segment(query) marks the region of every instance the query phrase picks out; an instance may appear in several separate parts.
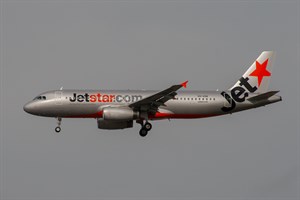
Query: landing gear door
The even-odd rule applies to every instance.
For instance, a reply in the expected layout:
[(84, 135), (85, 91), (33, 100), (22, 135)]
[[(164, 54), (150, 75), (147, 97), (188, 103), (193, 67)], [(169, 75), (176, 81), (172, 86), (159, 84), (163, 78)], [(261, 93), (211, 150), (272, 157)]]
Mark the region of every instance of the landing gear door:
[(56, 105), (62, 105), (62, 91), (55, 91), (55, 101)]

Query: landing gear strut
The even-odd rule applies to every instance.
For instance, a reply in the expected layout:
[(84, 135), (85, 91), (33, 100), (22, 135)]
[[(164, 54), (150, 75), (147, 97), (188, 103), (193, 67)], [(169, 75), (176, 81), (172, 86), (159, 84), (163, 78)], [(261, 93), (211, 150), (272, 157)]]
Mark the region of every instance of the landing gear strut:
[(61, 124), (62, 119), (59, 117), (58, 116), (57, 121), (58, 126), (55, 128), (55, 132), (59, 133), (61, 130), (60, 126)]
[(146, 122), (144, 125), (143, 121), (137, 121), (137, 123), (141, 124), (141, 128), (139, 132), (139, 133), (141, 137), (145, 137), (152, 128), (152, 124), (147, 121)]

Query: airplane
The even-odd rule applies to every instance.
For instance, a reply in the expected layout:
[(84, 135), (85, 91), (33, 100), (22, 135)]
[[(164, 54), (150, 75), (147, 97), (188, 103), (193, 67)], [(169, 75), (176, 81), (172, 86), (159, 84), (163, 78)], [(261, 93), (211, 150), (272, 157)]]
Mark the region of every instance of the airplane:
[(179, 89), (187, 87), (188, 81), (170, 87), (161, 91), (131, 90), (64, 90), (64, 89), (48, 91), (40, 94), (31, 101), (24, 105), (24, 111), (33, 115), (57, 118), (57, 125), (55, 132), (60, 132), (62, 118), (95, 118), (99, 129), (119, 129), (132, 128), (134, 121), (141, 125), (140, 136), (145, 137), (152, 128), (151, 120), (204, 118), (224, 115), (259, 107), (274, 103), (282, 100), (282, 96), (276, 95), (279, 91), (268, 91), (268, 86), (271, 79), (273, 51), (264, 51), (260, 55), (243, 75), (230, 89), (222, 91), (178, 91)]

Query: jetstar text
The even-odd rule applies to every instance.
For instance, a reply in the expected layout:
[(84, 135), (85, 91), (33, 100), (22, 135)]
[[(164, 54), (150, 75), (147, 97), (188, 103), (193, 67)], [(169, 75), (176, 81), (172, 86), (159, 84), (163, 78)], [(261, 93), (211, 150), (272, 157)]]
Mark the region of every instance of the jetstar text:
[(73, 97), (69, 97), (69, 101), (72, 102), (90, 102), (94, 103), (99, 102), (105, 102), (103, 103), (109, 102), (107, 103), (115, 102), (120, 103), (124, 102), (125, 103), (134, 102), (138, 101), (142, 99), (142, 96), (140, 95), (122, 95), (104, 94), (99, 93), (93, 94), (87, 94), (89, 93), (81, 94), (73, 93)]

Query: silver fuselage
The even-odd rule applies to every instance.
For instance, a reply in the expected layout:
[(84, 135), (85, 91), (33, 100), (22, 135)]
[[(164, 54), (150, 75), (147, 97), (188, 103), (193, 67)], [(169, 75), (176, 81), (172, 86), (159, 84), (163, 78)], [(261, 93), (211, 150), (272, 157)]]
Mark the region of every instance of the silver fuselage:
[[(24, 106), (24, 110), (29, 113), (35, 115), (48, 117), (71, 118), (101, 118), (103, 108), (108, 107), (125, 107), (132, 103), (140, 100), (158, 92), (159, 91), (131, 90), (54, 90), (39, 94), (45, 99), (35, 99), (31, 101)], [(268, 99), (255, 103), (248, 101), (247, 99), (243, 102), (235, 102), (234, 108), (227, 112), (225, 112), (221, 109), (232, 106), (231, 100), (227, 101), (221, 91), (179, 91), (175, 98), (168, 101), (158, 109), (157, 114), (149, 115), (149, 119), (180, 118), (199, 118), (216, 116), (236, 112), (261, 106), (280, 101), (282, 97), (275, 95)], [(249, 98), (258, 94), (251, 93), (248, 98)], [(231, 94), (229, 92), (225, 91), (226, 93)]]

